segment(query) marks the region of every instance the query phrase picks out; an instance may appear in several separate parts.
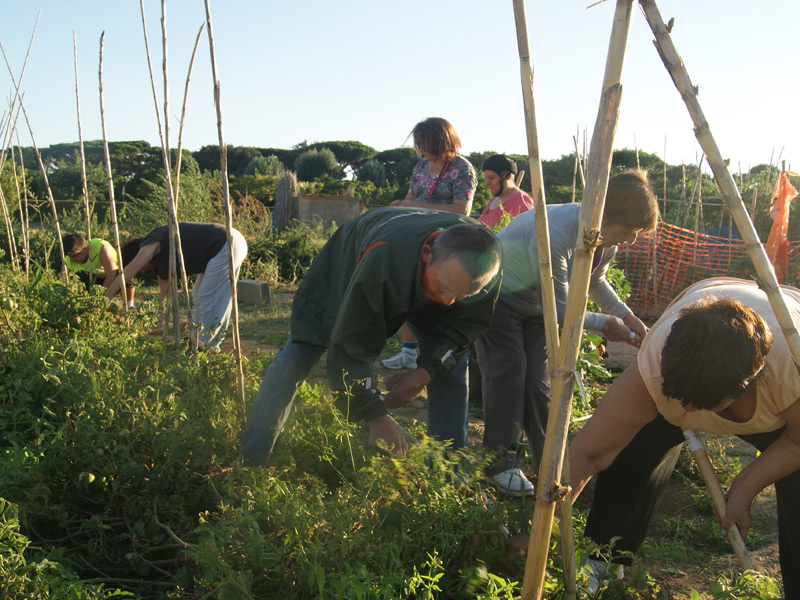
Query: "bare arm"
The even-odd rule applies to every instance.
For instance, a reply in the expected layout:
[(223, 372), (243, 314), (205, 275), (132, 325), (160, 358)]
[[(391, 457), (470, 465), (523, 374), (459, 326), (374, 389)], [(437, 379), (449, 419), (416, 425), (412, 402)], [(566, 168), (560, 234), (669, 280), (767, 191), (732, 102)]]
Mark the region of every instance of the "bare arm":
[(639, 431), (643, 427), (657, 416), (658, 412), (638, 370), (638, 365), (634, 362), (617, 379), (600, 402), (597, 409), (580, 432), (574, 438), (569, 449), (571, 482), (573, 501), (577, 498), (593, 475), (608, 467)]
[(110, 247), (103, 243), (100, 250), (99, 257), (100, 264), (106, 275), (104, 282), (104, 286), (107, 290), (112, 283), (111, 275), (115, 272), (113, 256), (112, 252), (115, 252)]
[[(132, 280), (139, 271), (143, 269), (158, 252), (160, 248), (160, 242), (156, 241), (141, 248), (132, 261), (123, 270), (124, 276), (126, 281)], [(111, 284), (107, 288), (105, 294), (107, 298), (111, 299), (120, 291), (121, 285), (121, 279), (118, 275)]]
[(722, 527), (727, 530), (732, 524), (736, 524), (744, 537), (751, 525), (750, 507), (755, 496), (767, 486), (800, 469), (800, 398), (787, 409), (781, 413), (787, 421), (786, 427), (778, 439), (774, 442), (751, 463), (741, 471), (734, 480), (727, 496), (726, 513), (721, 520)]

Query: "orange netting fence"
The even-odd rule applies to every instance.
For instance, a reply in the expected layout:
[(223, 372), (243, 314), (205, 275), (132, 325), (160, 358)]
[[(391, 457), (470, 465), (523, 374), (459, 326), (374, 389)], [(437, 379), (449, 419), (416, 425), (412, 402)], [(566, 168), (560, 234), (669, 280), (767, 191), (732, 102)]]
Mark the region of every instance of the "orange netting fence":
[[(639, 317), (648, 322), (655, 321), (674, 297), (691, 284), (710, 277), (729, 276), (750, 279), (756, 274), (742, 239), (735, 237), (721, 237), (700, 233), (662, 222), (655, 233), (649, 237), (640, 238), (634, 246), (621, 246), (617, 258), (617, 264), (624, 272), (631, 286), (631, 293), (626, 303)], [(800, 275), (800, 242), (790, 242), (788, 252), (788, 271), (784, 283), (797, 286)]]

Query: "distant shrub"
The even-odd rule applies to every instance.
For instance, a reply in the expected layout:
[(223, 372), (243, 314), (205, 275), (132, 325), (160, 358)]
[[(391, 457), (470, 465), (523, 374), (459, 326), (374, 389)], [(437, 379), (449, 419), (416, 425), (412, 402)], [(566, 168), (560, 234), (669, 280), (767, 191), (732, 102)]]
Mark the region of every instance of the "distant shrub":
[(371, 159), (360, 166), (356, 172), (358, 181), (366, 182), (367, 181), (374, 183), (379, 188), (385, 187), (387, 179), (386, 178), (386, 170), (382, 163), (375, 159)]
[(295, 162), (295, 170), (298, 180), (307, 181), (314, 181), (326, 175), (337, 178), (341, 178), (342, 170), (333, 152), (326, 148), (309, 150), (299, 155)]

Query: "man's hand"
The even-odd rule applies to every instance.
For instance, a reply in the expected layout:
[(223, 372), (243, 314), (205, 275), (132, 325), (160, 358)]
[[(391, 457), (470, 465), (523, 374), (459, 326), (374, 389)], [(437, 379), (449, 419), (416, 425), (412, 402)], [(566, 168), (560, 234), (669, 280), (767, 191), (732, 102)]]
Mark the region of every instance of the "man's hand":
[(426, 385), (430, 382), (431, 378), (430, 374), (423, 368), (417, 368), (416, 370), (406, 373), (402, 373), (394, 375), (388, 379), (385, 383), (388, 392), (385, 396), (385, 406), (390, 409), (402, 407), (415, 399)]
[(377, 447), (378, 440), (383, 440), (393, 452), (404, 455), (408, 452), (408, 444), (403, 433), (391, 417), (387, 415), (383, 415), (367, 422), (369, 433), (368, 442), (370, 447)]

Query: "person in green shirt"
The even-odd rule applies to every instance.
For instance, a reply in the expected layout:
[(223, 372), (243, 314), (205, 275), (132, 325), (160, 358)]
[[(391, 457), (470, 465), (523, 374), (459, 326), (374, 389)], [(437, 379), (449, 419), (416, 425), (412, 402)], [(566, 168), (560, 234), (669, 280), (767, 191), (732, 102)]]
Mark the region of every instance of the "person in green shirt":
[[(70, 271), (75, 272), (89, 291), (94, 282), (104, 286), (106, 291), (118, 275), (118, 265), (116, 253), (110, 243), (99, 238), (91, 238), (88, 243), (79, 233), (65, 234), (62, 238), (65, 256), (65, 264)], [(126, 302), (129, 309), (134, 308), (135, 287), (132, 279), (126, 282), (125, 294), (119, 294)]]
[[(428, 386), (428, 434), (458, 447), (466, 446), (468, 409), (466, 368), (468, 344), (488, 327), (500, 286), (500, 245), (492, 233), (475, 219), (453, 213), (421, 208), (386, 208), (374, 209), (345, 223), (330, 238), (308, 271), (294, 296), (290, 337), (268, 368), (249, 416), (240, 447), (247, 462), (257, 465), (266, 463), (290, 411), (297, 388), (327, 349), (327, 377), (338, 407), (349, 421), (364, 421), (369, 429), (369, 443), (375, 447), (379, 438), (401, 455), (408, 447), (402, 432), (387, 412), (411, 401)], [(421, 344), (417, 369), (392, 376), (384, 384), (386, 396), (379, 391), (372, 367), (386, 342), (407, 321)]]

